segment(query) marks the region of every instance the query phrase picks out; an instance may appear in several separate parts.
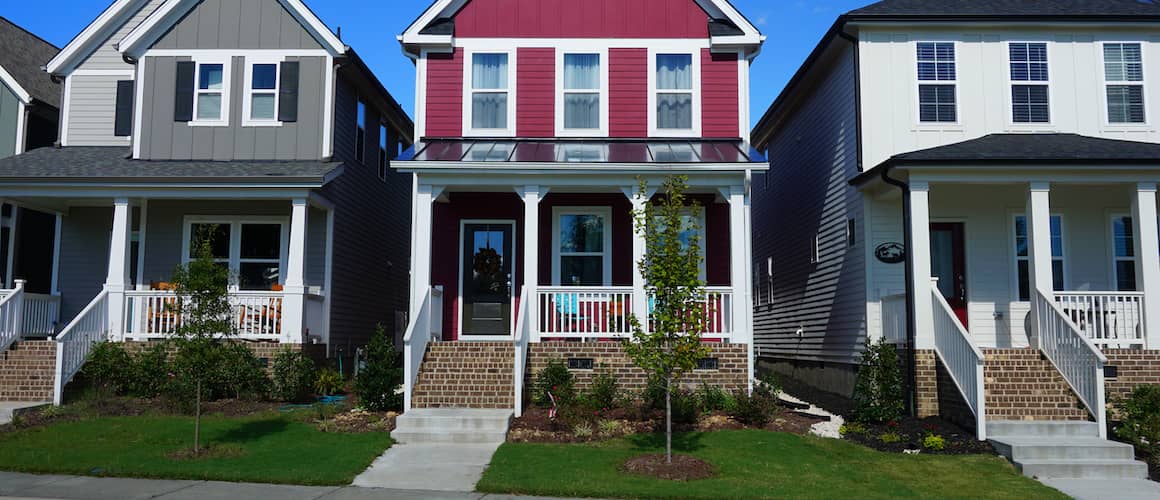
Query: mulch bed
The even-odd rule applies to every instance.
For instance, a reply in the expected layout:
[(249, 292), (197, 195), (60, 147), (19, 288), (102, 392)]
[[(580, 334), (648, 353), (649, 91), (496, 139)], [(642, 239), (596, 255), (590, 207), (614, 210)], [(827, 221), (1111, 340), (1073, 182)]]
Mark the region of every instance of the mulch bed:
[[(548, 409), (530, 406), (520, 418), (513, 419), (507, 439), (512, 442), (554, 443), (571, 443), (597, 441), (622, 437), (629, 435), (664, 431), (665, 417), (664, 412), (659, 410), (617, 409), (603, 411), (589, 419), (587, 424), (591, 429), (591, 434), (577, 433), (569, 420), (564, 418), (551, 419)], [(778, 432), (805, 434), (809, 432), (811, 426), (825, 418), (806, 415), (784, 408), (780, 408), (762, 429)], [(719, 411), (700, 415), (695, 423), (673, 423), (673, 431), (678, 432), (732, 430), (752, 428)]]
[[(866, 432), (858, 433), (846, 433), (842, 438), (876, 450), (887, 452), (901, 453), (906, 450), (919, 450), (923, 453), (951, 455), (976, 454), (993, 454), (994, 450), (989, 443), (978, 441), (976, 433), (962, 428), (948, 421), (935, 417), (921, 419), (905, 418), (892, 423), (872, 424), (862, 424)], [(923, 441), (928, 433), (943, 437), (945, 441), (945, 450), (929, 450), (923, 448)], [(892, 433), (898, 435), (902, 440), (895, 442), (883, 442), (882, 436)]]
[(650, 454), (635, 457), (628, 460), (620, 467), (623, 472), (661, 479), (679, 481), (689, 481), (709, 478), (714, 475), (713, 466), (709, 463), (692, 456), (676, 454), (672, 456), (672, 463), (667, 463), (665, 454)]

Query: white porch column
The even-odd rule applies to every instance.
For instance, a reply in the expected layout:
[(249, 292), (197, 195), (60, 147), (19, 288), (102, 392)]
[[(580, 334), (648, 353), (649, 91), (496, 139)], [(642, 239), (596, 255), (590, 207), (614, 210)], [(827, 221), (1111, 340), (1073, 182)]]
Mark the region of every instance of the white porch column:
[(908, 253), (912, 261), (913, 274), (912, 279), (914, 313), (915, 349), (934, 349), (934, 322), (932, 296), (932, 281), (930, 235), (929, 183), (915, 181), (910, 183), (910, 237)]
[(1132, 204), (1132, 213), (1135, 235), (1135, 249), (1137, 272), (1137, 290), (1144, 293), (1143, 307), (1145, 331), (1143, 335), (1148, 349), (1160, 348), (1160, 232), (1157, 225), (1157, 183), (1139, 183)]
[(1039, 314), (1035, 306), (1036, 301), (1034, 295), (1038, 292), (1043, 294), (1050, 300), (1054, 300), (1051, 238), (1050, 184), (1046, 182), (1032, 182), (1029, 186), (1026, 216), (1029, 265), (1029, 289), (1032, 296), (1032, 331), (1027, 333), (1032, 347), (1039, 347), (1038, 325), (1034, 320)]
[(731, 321), (733, 332), (731, 342), (738, 343), (751, 344), (753, 336), (748, 324), (747, 298), (749, 293), (747, 278), (750, 260), (747, 255), (748, 246), (743, 239), (747, 233), (745, 229), (745, 212), (749, 201), (743, 185), (738, 185), (723, 189), (723, 194), (727, 194), (729, 204), (730, 264), (730, 282), (733, 294), (733, 304)]
[(414, 320), (431, 286), (431, 262), (433, 227), (433, 204), (442, 191), (442, 187), (420, 184), (416, 184), (414, 194), (414, 207), (412, 235), (412, 254), (410, 307), (408, 321)]
[(539, 266), (538, 258), (540, 245), (539, 232), (540, 225), (539, 214), (540, 203), (546, 194), (546, 189), (542, 190), (540, 186), (528, 185), (516, 190), (523, 200), (525, 210), (523, 242), (521, 251), (524, 259), (523, 281), (527, 295), (521, 299), (530, 301), (526, 308), (527, 314), (523, 321), (527, 324), (531, 332), (530, 342), (539, 342), (539, 324), (538, 319), (539, 305), (537, 291), (539, 280), (538, 276)]
[(131, 226), (131, 216), (132, 208), (127, 198), (116, 198), (114, 202), (112, 232), (105, 288), (108, 292), (108, 297), (107, 301), (109, 309), (108, 315), (110, 340), (121, 341), (125, 333), (124, 316), (124, 306), (126, 286), (129, 280), (129, 269)]
[(631, 311), (643, 328), (647, 328), (648, 318), (648, 300), (646, 290), (647, 283), (641, 270), (639, 264), (645, 257), (647, 246), (645, 235), (640, 233), (635, 226), (636, 222), (635, 218), (637, 214), (646, 209), (647, 205), (655, 192), (655, 188), (649, 188), (642, 194), (637, 187), (623, 187), (622, 191), (632, 204), (633, 216), (632, 270), (633, 276), (632, 286), (633, 290)]
[(287, 267), (283, 288), (282, 343), (299, 344), (305, 341), (303, 335), (304, 331), (305, 287), (304, 277), (305, 273), (306, 236), (308, 220), (308, 207), (306, 198), (296, 198), (291, 201), (291, 215)]

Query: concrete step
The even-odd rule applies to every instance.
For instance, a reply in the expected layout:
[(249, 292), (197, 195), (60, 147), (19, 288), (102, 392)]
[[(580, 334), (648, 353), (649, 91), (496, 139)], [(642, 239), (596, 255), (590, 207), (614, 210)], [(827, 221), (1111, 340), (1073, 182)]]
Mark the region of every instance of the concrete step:
[(398, 417), (396, 421), (396, 428), (391, 434), (396, 441), (403, 443), (500, 443), (505, 442), (513, 412), (510, 410), (465, 409), (455, 408), (413, 408), (412, 410)]
[(1123, 459), (1109, 459), (1105, 460), (1093, 459), (1042, 459), (1036, 460), (1017, 461), (1016, 464), (1025, 476), (1036, 478), (1100, 479), (1146, 479), (1148, 475), (1147, 464), (1139, 461)]
[(1057, 437), (1061, 436), (1074, 437), (1090, 437), (1099, 438), (1100, 434), (1098, 424), (1094, 422), (1076, 421), (1027, 421), (1005, 420), (987, 421), (987, 435), (993, 439), (999, 439), (1003, 437), (1014, 437), (1018, 438), (1031, 437)]
[(1069, 459), (1130, 460), (1134, 459), (1134, 448), (1127, 444), (1094, 438), (1084, 437), (1007, 437), (990, 440), (997, 452), (1016, 461)]

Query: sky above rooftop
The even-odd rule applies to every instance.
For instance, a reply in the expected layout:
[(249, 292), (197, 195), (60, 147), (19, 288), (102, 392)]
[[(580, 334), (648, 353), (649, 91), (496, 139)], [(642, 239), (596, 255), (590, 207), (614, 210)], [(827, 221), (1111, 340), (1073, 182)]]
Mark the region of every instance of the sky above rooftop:
[[(763, 52), (754, 62), (751, 72), (751, 119), (759, 119), (838, 15), (871, 2), (873, 0), (732, 0), (734, 5), (751, 20), (768, 37)], [(343, 40), (357, 51), (408, 113), (414, 115), (414, 65), (402, 52), (395, 38), (430, 4), (430, 0), (306, 0), (307, 4), (334, 30), (341, 28)], [(4, 2), (0, 7), (1, 15), (61, 48), (107, 7), (111, 0), (42, 0), (34, 2)]]

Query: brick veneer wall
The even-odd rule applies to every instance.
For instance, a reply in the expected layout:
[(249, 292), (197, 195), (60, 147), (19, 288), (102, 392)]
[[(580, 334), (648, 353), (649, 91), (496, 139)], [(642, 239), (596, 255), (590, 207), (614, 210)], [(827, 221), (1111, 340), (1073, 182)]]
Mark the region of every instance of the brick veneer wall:
[(1114, 402), (1125, 397), (1136, 387), (1142, 385), (1160, 385), (1160, 350), (1105, 349), (1103, 352), (1108, 359), (1108, 365), (1117, 367), (1117, 378), (1105, 377), (1106, 398), (1108, 402)]
[[(286, 348), (297, 351), (305, 352), (315, 363), (322, 364), (327, 358), (326, 344), (285, 344), (269, 342), (243, 342), (242, 343), (251, 349), (259, 359), (267, 360), (266, 368), (269, 373), (272, 369), (272, 364), (277, 353)], [(147, 341), (129, 341), (123, 343), (127, 352), (134, 353), (139, 353), (155, 343)]]
[[(596, 374), (609, 372), (616, 376), (621, 388), (638, 393), (647, 387), (647, 376), (644, 371), (636, 367), (624, 352), (622, 346), (615, 342), (595, 342), (589, 343), (567, 342), (530, 343), (525, 387), (530, 388), (537, 373), (545, 368), (551, 359), (560, 359), (566, 363), (569, 358), (590, 358), (594, 360), (594, 370), (572, 370), (576, 380), (577, 388), (587, 388)], [(713, 350), (709, 357), (718, 359), (718, 370), (696, 370), (688, 374), (682, 381), (682, 387), (693, 388), (701, 384), (711, 384), (729, 391), (747, 389), (749, 368), (747, 362), (748, 344), (721, 344), (712, 346)]]
[[(920, 350), (915, 351), (915, 373), (917, 393), (917, 412), (919, 418), (923, 418), (937, 416), (968, 429), (976, 429), (975, 417), (951, 377), (934, 350)], [(905, 364), (906, 352), (900, 347), (898, 351), (904, 382), (906, 378)]]
[(56, 354), (56, 343), (52, 341), (18, 341), (8, 350), (0, 354), (0, 401), (19, 401), (26, 402), (49, 401), (53, 400)]

